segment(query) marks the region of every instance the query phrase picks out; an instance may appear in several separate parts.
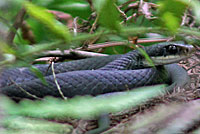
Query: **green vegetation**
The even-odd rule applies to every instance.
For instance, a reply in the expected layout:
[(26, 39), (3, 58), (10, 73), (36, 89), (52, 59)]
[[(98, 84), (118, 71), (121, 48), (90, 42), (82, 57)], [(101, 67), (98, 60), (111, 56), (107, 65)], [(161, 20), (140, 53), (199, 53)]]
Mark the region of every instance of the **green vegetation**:
[[(196, 0), (159, 0), (161, 1), (151, 0), (143, 3), (138, 0), (65, 0), (1, 0), (0, 5), (0, 69), (7, 67), (29, 67), (31, 71), (35, 73), (45, 85), (46, 81), (40, 71), (32, 66), (32, 63), (36, 63), (38, 59), (46, 56), (42, 53), (51, 50), (59, 50), (61, 51), (78, 48), (82, 50), (92, 50), (95, 52), (101, 52), (107, 54), (119, 54), (127, 52), (136, 47), (135, 44), (141, 44), (145, 46), (151, 45), (155, 42), (159, 42), (157, 38), (161, 38), (165, 41), (172, 40), (182, 40), (190, 44), (198, 45), (200, 36), (199, 27), (200, 13), (200, 2)], [(60, 100), (53, 98), (46, 98), (42, 101), (35, 101), (25, 100), (17, 104), (4, 97), (0, 98), (0, 108), (5, 110), (4, 117), (0, 115), (1, 124), (5, 127), (4, 132), (13, 134), (30, 132), (34, 134), (43, 133), (51, 134), (56, 133), (67, 133), (71, 131), (71, 127), (57, 123), (53, 123), (46, 120), (39, 120), (35, 118), (64, 120), (67, 118), (84, 118), (86, 119), (99, 116), (102, 113), (116, 112), (138, 106), (150, 99), (159, 96), (164, 86), (164, 85), (159, 86), (139, 89), (132, 92), (128, 92), (120, 96), (114, 97), (106, 97), (102, 100), (98, 98), (94, 98), (89, 96), (85, 97), (78, 97), (66, 100)], [(195, 18), (193, 27), (185, 19), (189, 12)], [(105, 43), (103, 49), (99, 48), (94, 50), (90, 48), (90, 45), (98, 44)], [(113, 45), (111, 48), (107, 42), (123, 42), (122, 45)], [(151, 60), (145, 52), (142, 53), (152, 65)], [(145, 39), (147, 43), (143, 44), (141, 39)], [(22, 120), (31, 124), (26, 126)], [(39, 126), (43, 124), (49, 124), (46, 126)], [(10, 117), (2, 121), (1, 118), (5, 118)]]

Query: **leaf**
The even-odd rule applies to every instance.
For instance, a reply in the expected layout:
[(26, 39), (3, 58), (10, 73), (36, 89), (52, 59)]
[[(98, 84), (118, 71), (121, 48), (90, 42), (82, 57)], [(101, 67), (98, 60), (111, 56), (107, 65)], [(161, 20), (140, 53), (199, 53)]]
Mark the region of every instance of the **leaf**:
[(64, 119), (68, 117), (77, 118), (88, 118), (98, 116), (104, 113), (117, 112), (142, 104), (150, 99), (159, 95), (164, 92), (165, 85), (159, 85), (155, 86), (139, 88), (125, 92), (112, 93), (96, 97), (86, 96), (78, 96), (71, 99), (65, 100), (58, 99), (50, 97), (46, 98), (42, 101), (34, 101), (26, 100), (22, 101), (19, 105), (17, 105), (11, 102), (5, 98), (0, 101), (4, 101), (3, 109), (7, 111), (9, 114), (14, 115), (18, 115), (41, 118), (55, 119)]
[(116, 5), (115, 7), (115, 3), (114, 0), (94, 0), (96, 1), (92, 1), (94, 2), (94, 6), (96, 9), (98, 16), (98, 20), (99, 24), (103, 26), (112, 30), (115, 30), (120, 31), (121, 27), (119, 19), (120, 15), (119, 10), (118, 12)]
[(183, 15), (186, 8), (187, 4), (181, 1), (177, 0), (164, 0), (158, 3), (159, 7), (159, 12), (158, 17), (159, 15), (161, 20), (160, 25), (161, 25), (167, 28), (172, 32), (176, 32), (180, 25), (182, 19), (182, 15)]
[(92, 13), (89, 5), (86, 1), (82, 2), (78, 2), (72, 1), (71, 2), (67, 0), (67, 1), (65, 0), (65, 1), (61, 3), (57, 3), (53, 5), (52, 4), (48, 6), (50, 10), (51, 9), (60, 11), (64, 11), (63, 12), (71, 14), (73, 17), (77, 17), (77, 16), (81, 18), (87, 19), (91, 14)]
[(74, 17), (79, 17), (85, 19), (87, 19), (90, 15), (92, 13), (90, 7), (89, 3), (85, 0), (47, 0), (49, 1), (43, 0), (34, 0), (34, 4), (35, 3), (38, 5), (48, 8), (50, 10), (62, 11), (63, 12), (68, 13)]
[[(13, 133), (12, 134), (16, 134), (18, 133), (23, 134), (27, 133), (36, 134), (40, 133), (43, 134), (70, 134), (70, 131), (71, 133), (73, 127), (69, 125), (65, 124), (64, 124), (53, 122), (48, 121), (44, 120), (34, 119), (17, 116), (6, 117), (2, 122), (2, 126), (7, 130), (7, 134), (11, 134), (12, 133), (8, 133), (13, 131)], [(17, 131), (19, 132), (16, 132)]]
[(178, 29), (180, 24), (178, 18), (173, 15), (173, 13), (169, 12), (165, 12), (162, 17), (162, 19), (166, 22), (168, 23), (165, 23), (165, 25), (170, 31), (174, 32)]
[(140, 52), (145, 58), (149, 64), (150, 66), (155, 67), (154, 63), (153, 62), (149, 56), (142, 48), (138, 47), (137, 48)]
[(0, 40), (0, 53), (6, 53), (15, 55), (16, 53), (16, 51), (7, 44), (4, 42)]
[(41, 81), (43, 84), (48, 85), (44, 77), (44, 76), (41, 71), (37, 68), (33, 66), (31, 66), (30, 69)]
[(29, 2), (25, 2), (25, 4), (24, 5), (26, 9), (28, 14), (37, 20), (46, 27), (59, 38), (63, 39), (65, 42), (69, 42), (71, 40), (71, 36), (69, 32), (69, 31), (66, 26), (65, 26), (54, 18), (53, 14), (49, 13), (45, 8), (37, 6)]

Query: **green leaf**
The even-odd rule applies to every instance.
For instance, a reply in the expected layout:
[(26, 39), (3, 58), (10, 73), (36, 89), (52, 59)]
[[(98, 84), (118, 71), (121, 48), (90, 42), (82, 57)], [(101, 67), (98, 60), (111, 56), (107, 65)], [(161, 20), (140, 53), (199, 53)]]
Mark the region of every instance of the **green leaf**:
[(43, 84), (48, 85), (44, 77), (44, 76), (41, 71), (37, 68), (33, 66), (31, 66), (30, 69), (41, 81)]
[[(7, 133), (5, 134), (26, 134), (24, 133), (39, 134), (37, 133), (42, 134), (70, 134), (70, 131), (71, 133), (73, 127), (69, 125), (65, 124), (64, 124), (53, 122), (48, 121), (44, 120), (34, 119), (17, 116), (12, 116), (5, 118), (2, 122), (2, 124), (7, 131)], [(13, 133), (8, 133), (11, 132)], [(0, 132), (2, 132), (1, 130)]]
[(79, 17), (85, 19), (87, 19), (91, 14), (92, 13), (90, 7), (89, 3), (85, 0), (50, 0), (46, 1), (42, 0), (34, 0), (34, 4), (35, 3), (38, 5), (48, 8), (50, 10), (62, 11), (63, 12), (68, 13), (74, 17)]
[(150, 66), (155, 67), (154, 63), (153, 62), (149, 56), (142, 48), (138, 47), (137, 48), (140, 52), (145, 58), (149, 64)]
[(176, 32), (177, 28), (178, 29), (180, 25), (180, 23), (177, 17), (174, 16), (173, 13), (169, 12), (165, 12), (162, 16), (163, 21), (167, 22), (165, 24), (165, 25), (170, 31), (175, 32)]
[(160, 25), (161, 25), (167, 28), (172, 32), (176, 32), (180, 25), (182, 19), (182, 15), (183, 15), (187, 5), (186, 3), (179, 0), (164, 0), (158, 3), (159, 7), (159, 12), (158, 16), (159, 16), (161, 20)]
[(50, 97), (46, 98), (42, 101), (35, 101), (25, 100), (23, 101), (18, 105), (11, 102), (5, 98), (4, 98), (0, 101), (5, 103), (2, 107), (8, 114), (15, 115), (19, 115), (39, 118), (58, 119), (64, 120), (68, 117), (77, 118), (89, 118), (101, 115), (103, 113), (117, 112), (140, 105), (152, 98), (158, 96), (162, 93), (163, 94), (166, 85), (156, 85), (158, 86), (145, 87), (139, 88), (125, 92), (121, 92), (118, 94), (108, 94), (105, 96), (92, 97), (90, 96), (78, 96), (71, 99), (65, 100), (58, 99)]
[(71, 40), (71, 36), (69, 32), (69, 31), (66, 26), (61, 23), (54, 18), (53, 14), (50, 13), (46, 11), (48, 10), (42, 7), (37, 6), (29, 2), (25, 2), (24, 6), (25, 6), (26, 9), (28, 14), (37, 20), (46, 27), (59, 38), (63, 39), (65, 42), (69, 42)]
[(74, 2), (64, 1), (66, 2), (55, 4), (57, 5), (50, 5), (48, 6), (50, 10), (51, 9), (60, 11), (64, 11), (63, 12), (71, 14), (73, 17), (77, 17), (77, 16), (81, 18), (87, 19), (91, 14), (92, 13), (89, 5), (86, 1), (84, 3), (76, 2), (72, 1)]
[(1, 40), (0, 41), (0, 53), (5, 53), (12, 54), (16, 54), (16, 51), (7, 44)]
[(99, 24), (103, 26), (112, 30), (117, 30), (118, 32), (121, 28), (120, 22), (119, 20), (120, 14), (115, 5), (115, 4), (114, 0), (94, 0), (96, 1), (92, 1), (94, 2), (94, 6), (96, 9), (98, 16), (98, 20)]

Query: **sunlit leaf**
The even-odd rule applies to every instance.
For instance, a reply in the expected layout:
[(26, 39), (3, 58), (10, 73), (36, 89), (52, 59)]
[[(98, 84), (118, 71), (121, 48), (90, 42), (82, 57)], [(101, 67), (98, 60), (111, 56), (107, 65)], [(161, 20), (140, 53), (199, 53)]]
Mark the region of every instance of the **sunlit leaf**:
[(68, 13), (72, 16), (74, 17), (78, 17), (86, 19), (89, 17), (92, 12), (91, 11), (89, 3), (85, 0), (50, 0), (46, 1), (42, 0), (34, 0), (34, 4), (35, 3), (38, 5), (48, 8), (50, 10), (62, 11), (63, 12)]
[(98, 16), (98, 22), (103, 26), (108, 28), (112, 30), (116, 30), (119, 31), (121, 27), (120, 23), (119, 22), (119, 18), (120, 14), (115, 5), (115, 0), (95, 0), (94, 3), (94, 5), (96, 9)]
[(29, 2), (25, 2), (24, 6), (25, 6), (26, 9), (28, 14), (36, 19), (46, 27), (59, 38), (61, 38), (65, 40), (67, 42), (69, 42), (71, 40), (71, 36), (69, 32), (69, 31), (66, 26), (65, 26), (55, 19), (53, 15), (50, 13), (48, 13), (46, 9), (42, 7), (37, 6)]
[(165, 26), (171, 31), (174, 31), (175, 32), (179, 27), (180, 26), (179, 19), (172, 14), (174, 13), (169, 12), (165, 12), (162, 17), (163, 20), (167, 22), (166, 24), (165, 22)]
[(116, 94), (109, 94), (101, 96), (100, 96), (96, 98), (89, 96), (81, 97), (79, 96), (71, 99), (65, 100), (58, 99), (52, 98), (46, 98), (42, 101), (35, 101), (25, 100), (20, 103), (20, 105), (17, 105), (9, 101), (5, 102), (6, 98), (3, 99), (5, 104), (3, 107), (9, 114), (14, 115), (20, 115), (41, 118), (52, 118), (63, 119), (67, 117), (80, 118), (88, 118), (101, 115), (103, 113), (117, 112), (136, 106), (140, 105), (152, 98), (157, 96), (164, 92), (165, 85), (160, 85), (158, 86), (146, 87), (135, 89), (128, 92), (123, 92)]
[(27, 118), (23, 117), (16, 116), (12, 116), (8, 118), (6, 118), (2, 121), (2, 124), (6, 130), (8, 130), (9, 131), (5, 134), (12, 134), (8, 132), (14, 132), (19, 131), (16, 133), (11, 133), (14, 134), (23, 134), (27, 133), (36, 134), (40, 133), (51, 134), (70, 134), (70, 133), (72, 130), (72, 126), (65, 124), (64, 124), (53, 122), (43, 120)]
[(186, 8), (187, 4), (179, 0), (162, 0), (164, 1), (159, 1), (158, 6), (159, 4), (159, 14), (161, 21), (160, 23), (159, 21), (159, 24), (167, 28), (173, 32), (176, 32), (180, 25), (182, 19), (182, 15), (183, 15)]
[(3, 53), (15, 54), (16, 53), (14, 49), (9, 46), (9, 45), (5, 43), (1, 40), (0, 41), (0, 52)]

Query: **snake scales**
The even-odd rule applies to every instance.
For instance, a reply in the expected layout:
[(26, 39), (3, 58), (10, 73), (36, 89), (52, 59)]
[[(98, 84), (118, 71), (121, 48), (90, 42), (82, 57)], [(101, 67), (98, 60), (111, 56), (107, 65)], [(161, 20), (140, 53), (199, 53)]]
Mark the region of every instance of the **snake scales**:
[[(144, 49), (151, 58), (154, 63), (157, 66), (153, 68), (149, 68), (149, 65), (140, 51), (134, 50), (126, 54), (122, 55), (113, 55), (105, 57), (99, 57), (80, 60), (55, 64), (55, 68), (56, 78), (65, 97), (73, 97), (77, 95), (90, 95), (97, 96), (97, 95), (123, 91), (143, 86), (152, 85), (163, 83), (168, 83), (170, 88), (177, 86), (182, 86), (188, 82), (188, 78), (187, 74), (184, 69), (175, 64), (170, 64), (172, 63), (177, 62), (191, 55), (194, 50), (193, 46), (189, 45), (180, 44), (175, 42), (169, 42), (165, 43), (161, 43), (148, 47)], [(24, 68), (8, 69), (3, 71), (0, 76), (0, 92), (12, 98), (19, 99), (24, 98), (35, 99), (21, 89), (25, 90), (29, 93), (41, 98), (47, 96), (62, 97), (58, 91), (56, 86), (55, 81), (52, 75), (52, 71), (47, 69), (49, 65), (35, 65), (45, 76), (46, 81), (49, 85), (44, 85), (28, 68)], [(162, 64), (169, 64), (164, 66)]]

